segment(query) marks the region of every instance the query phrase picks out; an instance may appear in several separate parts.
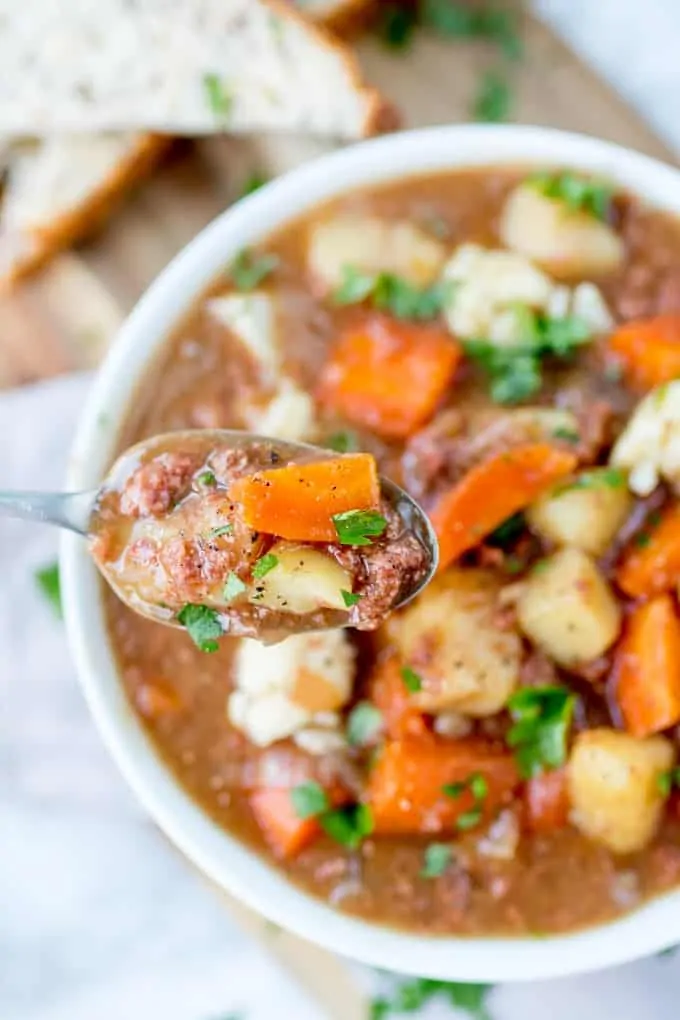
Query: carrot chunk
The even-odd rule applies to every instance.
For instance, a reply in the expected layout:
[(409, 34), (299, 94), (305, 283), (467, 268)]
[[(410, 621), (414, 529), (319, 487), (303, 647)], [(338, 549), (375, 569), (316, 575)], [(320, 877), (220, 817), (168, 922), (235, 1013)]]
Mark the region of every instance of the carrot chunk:
[(406, 323), (383, 316), (373, 315), (348, 330), (341, 336), (324, 370), (318, 394), (320, 401), (350, 421), (388, 438), (404, 438), (412, 434), (433, 415), (439, 402), (452, 379), (461, 356), (461, 349), (448, 333), (436, 328)]
[[(481, 740), (466, 740), (448, 742), (425, 739), (405, 739), (387, 742), (370, 773), (367, 790), (367, 801), (371, 808), (376, 834), (419, 834), (468, 828), (492, 816), (496, 809), (510, 800), (519, 778), (514, 760), (511, 755), (497, 751), (489, 742)], [(474, 777), (483, 777), (484, 796), (476, 796), (471, 782)]]
[(422, 711), (414, 704), (413, 695), (408, 689), (404, 681), (398, 656), (392, 654), (378, 660), (368, 679), (368, 694), (370, 699), (381, 712), (386, 732), (390, 738), (398, 738), (408, 736), (423, 736), (427, 731)]
[(569, 809), (569, 800), (565, 769), (553, 769), (531, 778), (524, 787), (525, 811), (525, 820), (528, 828), (534, 832), (543, 833), (565, 828), (568, 823)]
[(675, 586), (680, 578), (680, 505), (675, 505), (664, 511), (657, 526), (649, 533), (644, 535), (644, 544), (638, 544), (630, 548), (624, 556), (617, 572), (616, 579), (619, 586), (626, 594), (634, 598), (651, 596), (667, 591)]
[(290, 790), (283, 788), (257, 789), (250, 797), (249, 802), (253, 815), (274, 855), (281, 859), (291, 859), (321, 834), (321, 827), (315, 818), (302, 819), (297, 816), (292, 802)]
[(670, 595), (661, 595), (635, 608), (628, 621), (624, 636), (618, 648), (613, 675), (617, 700), (626, 729), (635, 737), (644, 737), (668, 728), (680, 722), (680, 623)]
[(664, 314), (646, 319), (628, 322), (617, 329), (609, 338), (608, 347), (610, 351), (622, 365), (626, 381), (634, 388), (645, 391), (680, 377), (680, 314)]
[(332, 517), (345, 511), (377, 509), (380, 501), (380, 489), (375, 460), (370, 454), (354, 454), (305, 464), (293, 464), (285, 467), (263, 471), (236, 480), (229, 489), (229, 497), (240, 505), (243, 522), (255, 530), (293, 540), (331, 542), (339, 540)]
[(441, 496), (430, 515), (431, 521), (439, 541), (440, 560), (439, 569), (444, 569), (463, 553), (472, 548), (511, 515), (525, 508), (554, 483), (574, 470), (578, 460), (573, 454), (542, 443), (523, 445), (504, 453), (495, 455), (475, 466), (451, 489)]

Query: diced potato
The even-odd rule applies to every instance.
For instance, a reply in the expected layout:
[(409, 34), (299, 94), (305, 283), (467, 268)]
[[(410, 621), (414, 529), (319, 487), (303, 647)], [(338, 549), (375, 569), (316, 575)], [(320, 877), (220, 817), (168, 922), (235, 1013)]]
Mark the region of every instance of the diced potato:
[[(626, 488), (595, 483), (590, 486), (574, 488), (559, 486), (551, 493), (547, 493), (529, 508), (526, 515), (530, 527), (540, 537), (559, 546), (575, 546), (594, 556), (602, 555), (632, 508), (632, 500)], [(581, 478), (597, 477), (592, 473), (584, 472)]]
[(518, 683), (521, 655), (521, 641), (515, 632), (498, 628), (496, 621), (500, 585), (490, 572), (473, 569), (453, 569), (438, 577), (411, 606), (390, 622), (394, 638), (403, 660), (422, 678), (422, 691), (413, 694), (414, 703), (424, 711), (439, 713), (451, 708), (464, 715), (475, 716), (492, 715), (503, 707)]
[(309, 441), (314, 438), (317, 427), (315, 405), (312, 397), (289, 379), (284, 378), (274, 397), (265, 405), (253, 404), (246, 407), (243, 413), (249, 428), (263, 435), (293, 442)]
[(235, 662), (235, 686), (228, 700), (228, 715), (232, 725), (241, 730), (255, 745), (264, 746), (293, 735), (311, 726), (325, 727), (330, 721), (328, 715), (346, 704), (352, 693), (355, 669), (355, 652), (346, 632), (341, 629), (292, 636), (275, 645), (264, 645), (255, 640), (245, 639), (239, 642)]
[(501, 345), (515, 345), (520, 338), (516, 333), (517, 316), (513, 306), (524, 305), (539, 310), (547, 308), (554, 286), (550, 278), (518, 253), (501, 250), (490, 250), (474, 244), (464, 244), (458, 248), (443, 270), (443, 279), (455, 283), (445, 310), (446, 319), (452, 332), (463, 338), (484, 338)]
[(351, 267), (367, 272), (390, 272), (403, 278), (415, 286), (424, 287), (434, 282), (445, 260), (446, 250), (442, 244), (411, 223), (385, 220), (370, 216), (343, 214), (331, 218), (314, 225), (311, 230), (308, 249), (308, 265), (311, 275), (328, 291), (335, 290), (343, 280), (345, 269)]
[(640, 402), (614, 447), (611, 456), (611, 463), (630, 472), (629, 487), (636, 494), (642, 496), (649, 495), (662, 479), (670, 483), (677, 491), (680, 487), (680, 379), (655, 388)]
[(608, 274), (616, 270), (622, 264), (625, 253), (623, 241), (610, 226), (584, 211), (570, 209), (563, 201), (545, 196), (529, 184), (520, 186), (508, 196), (501, 216), (500, 237), (509, 248), (536, 262), (555, 276), (564, 277)]
[(351, 575), (326, 553), (310, 547), (278, 543), (271, 548), (270, 553), (278, 559), (277, 565), (261, 578), (254, 581), (249, 595), (250, 601), (256, 605), (293, 614), (305, 614), (324, 608), (344, 610), (346, 605), (341, 594), (342, 590), (351, 591), (352, 585)]
[(264, 381), (270, 384), (277, 381), (280, 375), (282, 358), (278, 332), (278, 316), (275, 298), (266, 292), (253, 291), (245, 294), (229, 294), (212, 298), (206, 302), (206, 309), (209, 314), (233, 333), (254, 359), (260, 370)]
[(585, 835), (616, 853), (631, 853), (643, 849), (652, 839), (658, 826), (664, 801), (658, 782), (659, 776), (672, 766), (675, 754), (672, 744), (665, 737), (657, 736), (641, 739), (612, 729), (602, 728), (580, 733), (576, 738), (567, 767), (567, 781), (572, 808), (571, 821)]
[(621, 609), (607, 582), (590, 557), (580, 549), (564, 548), (543, 561), (527, 580), (517, 604), (519, 623), (526, 636), (558, 664), (567, 667), (591, 661), (605, 652), (617, 638), (621, 627)]

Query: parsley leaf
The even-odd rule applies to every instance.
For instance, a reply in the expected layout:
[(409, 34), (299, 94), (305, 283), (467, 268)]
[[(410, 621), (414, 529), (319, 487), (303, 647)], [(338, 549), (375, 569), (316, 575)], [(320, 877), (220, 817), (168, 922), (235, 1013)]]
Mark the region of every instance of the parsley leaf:
[(423, 867), (420, 872), (421, 877), (428, 878), (433, 878), (441, 876), (445, 871), (452, 859), (453, 853), (452, 848), (448, 844), (432, 843), (425, 848)]
[(521, 304), (514, 307), (517, 332), (523, 339), (515, 345), (500, 346), (485, 340), (475, 339), (463, 342), (464, 351), (487, 373), (491, 381), (491, 396), (495, 402), (503, 404), (515, 404), (538, 392), (543, 384), (541, 362), (545, 357), (567, 358), (591, 338), (591, 332), (586, 322), (575, 316), (552, 318)]
[(215, 117), (220, 120), (225, 120), (229, 115), (231, 111), (233, 103), (233, 98), (229, 93), (226, 85), (216, 73), (206, 73), (203, 77), (203, 87), (208, 104)]
[(245, 181), (242, 187), (240, 198), (244, 198), (252, 194), (268, 183), (269, 178), (258, 172), (253, 172)]
[(401, 277), (390, 273), (366, 273), (352, 266), (344, 266), (343, 271), (343, 279), (334, 294), (334, 302), (339, 305), (347, 305), (361, 303), (370, 299), (375, 308), (390, 313), (396, 318), (424, 321), (434, 319), (439, 315), (453, 290), (454, 284), (450, 281), (442, 281), (424, 289), (419, 289)]
[(466, 831), (474, 827), (483, 819), (483, 802), (488, 793), (488, 782), (485, 776), (478, 772), (474, 772), (463, 781), (444, 784), (442, 791), (445, 795), (456, 799), (466, 792), (470, 792), (474, 800), (473, 807), (459, 815), (455, 822), (456, 828), (460, 831)]
[(530, 778), (548, 769), (557, 768), (563, 764), (567, 755), (567, 738), (574, 710), (575, 696), (564, 687), (556, 686), (547, 686), (540, 688), (524, 688), (512, 695), (508, 701), (508, 708), (514, 723), (507, 735), (507, 743), (514, 751), (521, 775), (525, 778)]
[(368, 805), (360, 803), (333, 810), (327, 811), (319, 817), (320, 824), (327, 834), (342, 845), (350, 849), (357, 849), (365, 837), (372, 833), (374, 826), (372, 812)]
[(507, 120), (510, 113), (512, 98), (510, 87), (505, 77), (497, 70), (489, 70), (483, 75), (473, 102), (473, 116), (476, 121), (491, 123), (498, 123)]
[(57, 562), (53, 562), (35, 571), (34, 576), (35, 581), (42, 595), (50, 604), (56, 615), (61, 618), (63, 614), (62, 609), (60, 581), (59, 567)]
[(486, 543), (503, 548), (514, 544), (524, 531), (526, 526), (525, 518), (523, 512), (519, 512), (514, 514), (501, 523), (486, 539)]
[(177, 613), (177, 621), (184, 626), (193, 642), (202, 652), (212, 653), (218, 650), (218, 639), (223, 635), (223, 629), (217, 611), (207, 606), (200, 604), (187, 604)]
[(256, 579), (260, 579), (277, 566), (279, 561), (277, 556), (271, 553), (268, 553), (257, 560), (252, 569), (252, 576)]
[(487, 998), (493, 987), (489, 984), (453, 982), (424, 978), (415, 978), (403, 982), (398, 985), (391, 999), (383, 997), (374, 1001), (378, 1007), (377, 1012), (373, 1010), (372, 1017), (379, 1020), (395, 1014), (416, 1012), (433, 1000), (440, 999), (467, 1012), (473, 1020), (492, 1020), (486, 1004)]
[(369, 701), (362, 701), (355, 705), (348, 716), (346, 729), (347, 739), (351, 746), (361, 746), (371, 743), (383, 727), (383, 716), (379, 709)]
[(241, 291), (249, 291), (255, 288), (279, 266), (279, 259), (277, 255), (265, 254), (259, 255), (248, 249), (243, 249), (236, 257), (229, 269), (229, 274), (235, 286)]
[(486, 6), (474, 7), (456, 0), (421, 0), (421, 17), (424, 25), (440, 35), (452, 38), (469, 38), (486, 39), (497, 44), (504, 55), (512, 60), (521, 56), (522, 46), (515, 13), (509, 10)]
[(680, 787), (680, 767), (676, 767), (657, 774), (657, 787), (659, 791), (664, 797), (668, 797), (674, 787)]
[(610, 216), (614, 191), (612, 185), (607, 182), (581, 176), (570, 171), (559, 171), (557, 172), (544, 172), (533, 174), (527, 179), (527, 183), (547, 197), (562, 201), (570, 210), (584, 212), (602, 221), (608, 220)]
[(350, 430), (342, 430), (328, 436), (323, 442), (323, 447), (339, 453), (355, 452), (359, 450), (359, 445), (358, 436)]
[(363, 597), (361, 594), (353, 593), (343, 589), (342, 588), (340, 593), (345, 606), (349, 608), (357, 604)]
[(246, 591), (247, 586), (233, 571), (228, 574), (223, 590), (223, 598), (226, 604), (230, 602)]
[(216, 487), (217, 481), (213, 472), (208, 470), (203, 472), (197, 476), (196, 480), (198, 484), (207, 487)]
[(310, 781), (294, 787), (291, 791), (291, 801), (296, 814), (302, 820), (316, 817), (327, 811), (329, 807), (328, 796), (318, 782)]
[(402, 50), (408, 47), (412, 41), (418, 21), (416, 10), (403, 4), (393, 3), (386, 3), (381, 6), (381, 13), (379, 25), (380, 36), (385, 44), (390, 48), (396, 50)]
[(422, 689), (422, 678), (410, 666), (406, 665), (401, 668), (401, 677), (409, 693), (416, 693)]
[(605, 487), (612, 488), (621, 488), (626, 486), (626, 474), (618, 468), (596, 468), (579, 475), (574, 479), (559, 486), (555, 491), (556, 495), (573, 490), (590, 489)]
[(376, 511), (355, 509), (333, 515), (332, 518), (340, 544), (359, 546), (372, 545), (371, 537), (381, 536), (387, 526), (387, 520)]

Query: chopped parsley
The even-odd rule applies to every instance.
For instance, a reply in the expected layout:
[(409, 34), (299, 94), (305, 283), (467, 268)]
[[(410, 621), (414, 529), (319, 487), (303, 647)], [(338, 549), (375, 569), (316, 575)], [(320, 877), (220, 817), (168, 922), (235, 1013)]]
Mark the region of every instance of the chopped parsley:
[(523, 305), (516, 305), (514, 309), (518, 333), (523, 339), (515, 345), (498, 345), (482, 339), (467, 340), (463, 344), (464, 350), (489, 376), (491, 383), (490, 391), (493, 401), (502, 404), (514, 404), (526, 399), (540, 390), (542, 383), (542, 359), (549, 357), (564, 359), (571, 357), (579, 348), (591, 339), (591, 331), (586, 322), (575, 316), (553, 318)]
[(223, 635), (223, 629), (217, 611), (207, 606), (200, 604), (186, 604), (177, 615), (177, 621), (184, 626), (195, 645), (204, 653), (212, 653), (218, 650), (218, 639)]
[(368, 805), (359, 803), (328, 811), (319, 816), (319, 821), (326, 834), (342, 845), (350, 849), (357, 849), (365, 837), (372, 833), (374, 826), (372, 812)]
[(426, 978), (416, 978), (399, 982), (390, 998), (382, 997), (374, 1000), (371, 1009), (371, 1020), (383, 1020), (387, 1017), (407, 1013), (415, 1013), (434, 1000), (439, 1000), (466, 1012), (474, 1020), (492, 1020), (486, 1002), (493, 985), (477, 983), (449, 982)]
[(453, 853), (452, 848), (448, 844), (436, 843), (432, 843), (425, 848), (423, 866), (420, 872), (421, 877), (428, 878), (435, 878), (441, 876), (446, 870), (452, 859)]
[(636, 535), (632, 543), (638, 548), (646, 548), (651, 542), (651, 535), (647, 532), (643, 531)]
[(410, 693), (416, 693), (422, 689), (422, 679), (419, 674), (414, 671), (410, 666), (406, 665), (401, 668), (401, 677), (405, 686)]
[(606, 487), (613, 488), (621, 488), (626, 486), (626, 474), (618, 468), (596, 468), (577, 476), (574, 480), (572, 480), (557, 488), (556, 494), (574, 490)]
[(657, 786), (659, 791), (664, 797), (668, 797), (674, 788), (680, 787), (680, 767), (675, 767), (657, 775)]
[(454, 0), (421, 0), (420, 8), (422, 21), (425, 26), (440, 35), (451, 38), (485, 39), (496, 43), (503, 55), (511, 59), (516, 59), (522, 55), (522, 42), (519, 34), (517, 17), (515, 12), (495, 6), (485, 5), (474, 6)]
[(62, 606), (59, 567), (57, 562), (54, 562), (36, 570), (34, 574), (34, 579), (42, 595), (51, 606), (55, 614), (61, 618), (63, 614)]
[(255, 579), (261, 579), (278, 565), (279, 561), (277, 556), (271, 553), (267, 553), (267, 554), (258, 559), (252, 570), (252, 574)]
[(353, 593), (343, 589), (342, 588), (340, 593), (345, 606), (349, 608), (357, 604), (363, 597), (361, 594)]
[(230, 94), (225, 84), (217, 74), (213, 73), (206, 73), (203, 77), (203, 86), (206, 98), (211, 111), (218, 120), (222, 121), (226, 119), (231, 112), (233, 103), (233, 98)]
[(230, 523), (225, 523), (225, 524), (215, 528), (211, 529), (210, 534), (210, 538), (216, 538), (225, 535), (231, 534), (233, 531), (233, 525)]
[(197, 476), (197, 483), (206, 487), (214, 487), (218, 484), (216, 478), (213, 472), (208, 470), (203, 472)]
[(415, 8), (396, 3), (389, 2), (381, 5), (379, 31), (382, 39), (388, 47), (394, 50), (402, 50), (408, 47), (412, 41), (418, 22), (417, 12)]
[(453, 290), (453, 283), (449, 281), (439, 282), (427, 288), (422, 289), (415, 287), (405, 279), (390, 273), (368, 273), (351, 266), (345, 266), (343, 270), (343, 280), (334, 295), (334, 302), (339, 305), (348, 305), (361, 303), (370, 299), (373, 306), (379, 310), (387, 312), (399, 319), (425, 321), (433, 319), (439, 315)]
[(488, 793), (488, 782), (485, 776), (476, 771), (462, 781), (444, 784), (442, 791), (446, 796), (456, 799), (468, 792), (473, 796), (474, 804), (470, 809), (460, 814), (454, 823), (459, 831), (467, 831), (479, 824), (483, 816), (483, 802)]
[(553, 437), (571, 443), (578, 443), (581, 437), (579, 432), (565, 427), (558, 427), (552, 433)]
[(355, 509), (343, 512), (332, 516), (333, 521), (339, 542), (345, 545), (361, 546), (372, 545), (371, 538), (381, 536), (387, 526), (387, 520), (376, 511)]
[(473, 116), (476, 121), (491, 123), (498, 123), (508, 120), (512, 103), (512, 94), (506, 76), (497, 69), (491, 69), (484, 74), (479, 83), (477, 92), (473, 102)]
[(371, 743), (383, 728), (383, 716), (379, 709), (369, 701), (363, 701), (356, 704), (348, 716), (346, 729), (347, 739), (351, 746), (361, 746)]
[(291, 801), (296, 814), (299, 818), (304, 820), (318, 816), (330, 809), (327, 794), (318, 782), (310, 781), (294, 787), (291, 791)]
[(323, 442), (323, 446), (336, 452), (341, 453), (355, 452), (359, 450), (359, 443), (357, 435), (350, 430), (343, 430), (330, 434)]
[(512, 695), (508, 701), (508, 708), (514, 724), (507, 733), (507, 743), (514, 751), (521, 775), (526, 779), (536, 776), (545, 770), (557, 768), (564, 764), (567, 754), (567, 738), (574, 711), (575, 696), (564, 687), (556, 686), (547, 686), (540, 688), (524, 688)]
[(233, 571), (228, 574), (223, 590), (223, 598), (225, 603), (229, 603), (246, 591), (246, 584)]
[(229, 269), (229, 274), (236, 288), (241, 291), (251, 291), (267, 278), (280, 265), (278, 256), (270, 254), (263, 254), (259, 255), (248, 249), (243, 249), (236, 257)]
[(268, 178), (262, 174), (254, 171), (245, 181), (242, 187), (240, 198), (244, 198), (252, 194), (268, 183)]
[(523, 513), (519, 512), (514, 514), (501, 523), (487, 538), (486, 542), (491, 545), (504, 548), (514, 544), (524, 531), (526, 526), (525, 518)]
[(342, 845), (352, 849), (357, 849), (365, 837), (373, 831), (373, 818), (369, 806), (361, 803), (349, 805), (336, 809), (331, 809), (326, 791), (316, 782), (310, 781), (294, 787), (291, 791), (291, 801), (296, 814), (301, 819), (317, 818), (323, 830), (332, 838)]
[(532, 173), (526, 182), (546, 197), (562, 201), (570, 210), (584, 212), (604, 222), (610, 218), (614, 189), (608, 182), (585, 177), (570, 171)]

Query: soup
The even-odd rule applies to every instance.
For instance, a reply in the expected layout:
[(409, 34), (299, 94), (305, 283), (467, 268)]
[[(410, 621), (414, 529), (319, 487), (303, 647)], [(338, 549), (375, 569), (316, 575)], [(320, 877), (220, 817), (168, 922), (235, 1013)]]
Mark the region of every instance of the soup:
[[(120, 448), (154, 434), (189, 428), (244, 428), (288, 440), (312, 441), (333, 451), (372, 453), (382, 474), (404, 487), (427, 511), (440, 541), (440, 572), (420, 596), (371, 633), (350, 629), (300, 634), (268, 647), (247, 639), (224, 639), (207, 655), (182, 634), (138, 617), (105, 592), (110, 634), (127, 694), (159, 753), (185, 789), (220, 825), (284, 871), (291, 881), (342, 911), (412, 931), (440, 934), (542, 934), (574, 930), (613, 918), (680, 882), (680, 825), (676, 728), (680, 720), (680, 621), (675, 600), (680, 554), (679, 480), (680, 378), (680, 231), (675, 220), (600, 182), (567, 172), (532, 173), (510, 168), (422, 176), (344, 195), (242, 253), (196, 304), (152, 367), (129, 413)], [(329, 698), (308, 697), (310, 676)]]

